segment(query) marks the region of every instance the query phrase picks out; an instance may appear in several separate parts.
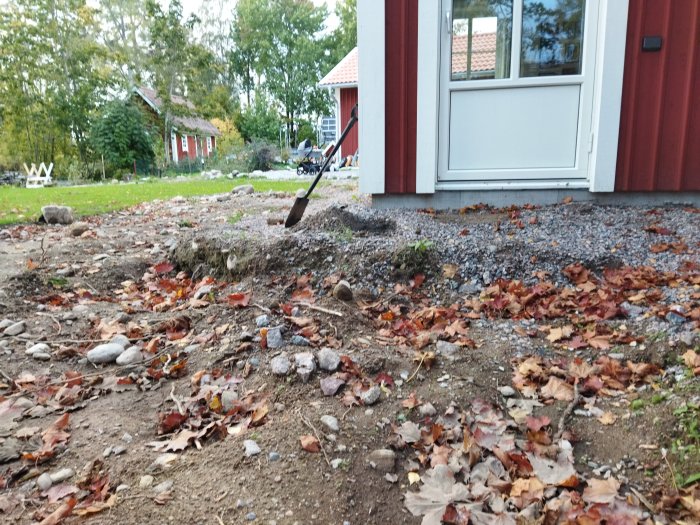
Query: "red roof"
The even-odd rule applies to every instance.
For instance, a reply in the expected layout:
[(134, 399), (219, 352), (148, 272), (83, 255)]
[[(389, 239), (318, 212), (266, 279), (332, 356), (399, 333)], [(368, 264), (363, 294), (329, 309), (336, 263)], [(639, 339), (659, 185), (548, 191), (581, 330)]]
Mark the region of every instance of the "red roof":
[(355, 47), (320, 81), (318, 85), (322, 87), (343, 86), (356, 86), (358, 83), (358, 48)]
[[(190, 131), (198, 131), (206, 135), (219, 137), (220, 133), (216, 126), (207, 120), (195, 115), (188, 116), (174, 116), (173, 121), (177, 128), (178, 126)], [(134, 90), (159, 114), (163, 105), (162, 100), (153, 89), (142, 86)], [(173, 103), (178, 105), (185, 106), (188, 110), (192, 111), (196, 108), (191, 102), (183, 97), (174, 94), (171, 98)]]
[[(472, 37), (472, 47), (471, 72), (477, 72), (494, 71), (496, 67), (496, 52), (497, 42), (496, 33), (475, 33)], [(453, 39), (452, 62), (452, 74), (467, 73), (468, 41), (468, 35), (455, 35)]]

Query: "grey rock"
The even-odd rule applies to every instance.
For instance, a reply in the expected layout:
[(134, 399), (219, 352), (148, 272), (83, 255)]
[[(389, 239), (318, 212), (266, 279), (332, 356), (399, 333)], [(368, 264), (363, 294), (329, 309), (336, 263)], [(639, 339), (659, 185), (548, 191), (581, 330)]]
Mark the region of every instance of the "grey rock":
[(245, 331), (241, 333), (239, 337), (239, 341), (244, 342), (248, 342), (253, 341), (253, 340), (255, 336), (250, 332)]
[(70, 230), (70, 234), (75, 237), (79, 237), (84, 233), (89, 230), (90, 227), (88, 223), (80, 221), (81, 222), (76, 222), (71, 226)]
[(20, 321), (12, 324), (3, 330), (3, 334), (10, 336), (16, 336), (21, 334), (26, 330), (26, 325), (24, 321)]
[(336, 377), (330, 376), (331, 377), (326, 377), (320, 380), (320, 387), (322, 391), (325, 396), (331, 396), (335, 395), (338, 391), (345, 383), (345, 381), (341, 379)]
[(87, 353), (87, 358), (92, 364), (113, 363), (125, 350), (122, 345), (114, 343), (108, 343), (99, 345)]
[(261, 450), (258, 444), (253, 440), (245, 440), (244, 443), (245, 452), (245, 456), (248, 457), (254, 456), (260, 454)]
[(159, 484), (154, 487), (153, 490), (155, 493), (160, 494), (168, 491), (171, 490), (175, 483), (171, 480), (165, 480)]
[(458, 293), (466, 295), (474, 295), (480, 293), (481, 288), (478, 284), (470, 283), (464, 283), (458, 288)]
[(255, 319), (256, 325), (259, 329), (260, 328), (269, 326), (269, 319), (267, 315), (263, 314), (262, 314)]
[(291, 339), (291, 344), (297, 346), (303, 346), (305, 347), (310, 346), (310, 341), (306, 338), (302, 336), (297, 335), (293, 335)]
[(420, 404), (419, 411), (420, 415), (424, 417), (429, 417), (434, 416), (437, 412), (435, 408), (431, 403), (427, 402), (421, 405)]
[(335, 458), (330, 462), (333, 469), (337, 469), (341, 467), (345, 462), (345, 460), (341, 458)]
[(114, 344), (118, 344), (120, 345), (125, 349), (130, 347), (131, 345), (130, 341), (125, 335), (119, 334), (113, 337), (110, 341), (110, 343)]
[(304, 352), (295, 354), (294, 358), (296, 366), (297, 374), (299, 375), (303, 382), (307, 382), (309, 378), (316, 368), (316, 364), (314, 356), (311, 352)]
[(199, 300), (207, 296), (211, 293), (212, 293), (214, 289), (213, 285), (205, 285), (203, 286), (202, 286), (195, 292), (193, 296), (195, 300)]
[(253, 185), (249, 184), (245, 184), (247, 185), (241, 185), (237, 186), (232, 189), (231, 193), (236, 194), (250, 194), (254, 193), (254, 189)]
[(41, 361), (47, 361), (51, 360), (51, 354), (43, 352), (36, 352), (31, 355), (34, 360)]
[(453, 360), (457, 358), (460, 350), (460, 347), (452, 343), (443, 340), (439, 340), (436, 345), (437, 354), (442, 356), (449, 360)]
[(609, 356), (611, 359), (620, 360), (624, 359), (624, 357), (625, 357), (623, 353), (610, 353)]
[(361, 394), (361, 400), (364, 405), (372, 405), (378, 402), (381, 394), (381, 389), (375, 385), (366, 391)]
[(286, 354), (282, 354), (277, 356), (271, 360), (270, 365), (272, 373), (276, 375), (283, 376), (289, 373), (291, 367), (291, 363), (289, 359)]
[(334, 432), (339, 432), (339, 424), (337, 418), (331, 415), (325, 415), (320, 418), (321, 423), (322, 423), (329, 429)]
[(74, 222), (73, 209), (67, 206), (48, 205), (41, 208), (42, 217), (47, 224), (56, 224), (67, 225)]
[(33, 355), (35, 353), (39, 352), (46, 353), (50, 353), (50, 348), (47, 344), (43, 343), (38, 343), (28, 348), (25, 352), (25, 354), (29, 355)]
[(645, 312), (644, 308), (634, 305), (628, 302), (624, 302), (619, 305), (627, 314), (631, 318), (635, 318), (641, 316)]
[(277, 452), (273, 452), (275, 451), (269, 453), (268, 458), (270, 462), (276, 462), (280, 460), (281, 459), (281, 455)]
[(7, 328), (15, 323), (15, 322), (9, 319), (2, 319), (4, 320), (0, 321), (0, 330), (4, 331)]
[(274, 328), (270, 328), (267, 333), (267, 344), (268, 348), (273, 349), (277, 349), (283, 347), (285, 343), (282, 335), (282, 331), (280, 327), (276, 327)]
[(120, 455), (126, 452), (127, 449), (125, 447), (121, 446), (116, 446), (112, 448), (112, 455), (116, 455), (114, 456)]
[(334, 372), (337, 369), (341, 362), (340, 357), (337, 352), (329, 348), (323, 348), (318, 354), (319, 367), (323, 370)]
[(698, 335), (695, 332), (687, 331), (680, 334), (679, 340), (687, 346), (691, 347), (695, 345), (695, 341), (698, 339)]
[(55, 484), (60, 483), (69, 479), (75, 475), (75, 471), (70, 468), (64, 468), (50, 474), (51, 481)]
[(371, 466), (377, 470), (384, 473), (389, 473), (394, 472), (396, 460), (396, 454), (393, 450), (387, 449), (378, 449), (370, 453), (367, 459)]
[(686, 318), (682, 315), (678, 314), (678, 313), (673, 311), (669, 311), (666, 315), (665, 317), (666, 321), (673, 324), (678, 325), (682, 324), (686, 322)]
[(151, 486), (155, 478), (151, 475), (145, 475), (140, 478), (139, 482), (139, 486), (142, 488), (146, 488)]
[(344, 301), (351, 301), (353, 298), (353, 292), (351, 287), (349, 283), (344, 280), (340, 280), (336, 285), (333, 290), (333, 295), (336, 299)]
[(235, 408), (235, 404), (239, 397), (237, 392), (230, 390), (224, 390), (221, 395), (221, 401), (224, 412), (229, 412)]
[(48, 473), (44, 472), (38, 477), (36, 482), (38, 487), (43, 491), (49, 490), (53, 484), (51, 477)]
[(255, 512), (248, 512), (245, 517), (247, 521), (252, 521), (256, 520), (257, 516)]
[(116, 358), (116, 363), (121, 366), (131, 365), (139, 363), (143, 361), (143, 356), (141, 350), (138, 346), (132, 346), (128, 348)]
[(503, 397), (511, 397), (515, 395), (516, 393), (514, 389), (512, 387), (508, 386), (502, 386), (504, 387), (499, 387), (498, 390)]
[(17, 439), (13, 438), (7, 438), (2, 442), (0, 442), (0, 464), (8, 463), (15, 460), (20, 457), (20, 443)]

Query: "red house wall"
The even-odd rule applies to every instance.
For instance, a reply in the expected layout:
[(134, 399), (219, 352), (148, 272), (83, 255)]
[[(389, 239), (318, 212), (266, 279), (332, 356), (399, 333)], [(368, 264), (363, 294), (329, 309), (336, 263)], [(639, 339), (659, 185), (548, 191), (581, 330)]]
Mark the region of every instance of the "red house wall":
[[(340, 115), (340, 130), (342, 131), (351, 117), (351, 111), (358, 102), (358, 89), (356, 88), (344, 88), (340, 90), (340, 104), (341, 108)], [(344, 156), (354, 155), (359, 146), (358, 131), (357, 124), (349, 133), (341, 147), (341, 154)]]
[(416, 193), (416, 163), (418, 36), (418, 0), (385, 0), (386, 19), (385, 42), (386, 63), (385, 78), (385, 194)]
[[(616, 191), (700, 191), (700, 0), (631, 0), (629, 13), (616, 184)], [(642, 52), (642, 40), (643, 36), (660, 36), (664, 39), (660, 52)]]

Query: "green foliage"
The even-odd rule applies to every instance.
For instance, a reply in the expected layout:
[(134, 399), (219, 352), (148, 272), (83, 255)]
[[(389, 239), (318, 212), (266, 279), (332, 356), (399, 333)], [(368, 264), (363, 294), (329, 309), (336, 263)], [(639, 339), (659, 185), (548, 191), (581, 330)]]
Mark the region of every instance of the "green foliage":
[(312, 123), (306, 120), (299, 121), (299, 125), (296, 138), (298, 144), (307, 139), (308, 139), (315, 143), (317, 142), (317, 134)]
[(272, 144), (263, 140), (256, 139), (254, 140), (246, 146), (245, 155), (247, 162), (248, 171), (253, 171), (257, 170), (266, 171), (270, 170), (273, 166), (274, 160), (278, 153), (277, 148)]
[(338, 62), (354, 48), (357, 46), (357, 17), (356, 13), (357, 5), (357, 0), (338, 0), (335, 9), (335, 13), (339, 21), (339, 25), (333, 35), (333, 45), (332, 53), (336, 62)]
[(130, 169), (135, 161), (154, 161), (153, 145), (147, 130), (141, 110), (129, 101), (115, 101), (105, 106), (101, 115), (94, 123), (91, 131), (90, 140), (92, 146), (97, 154), (104, 156), (105, 163), (109, 168), (109, 175), (117, 169)]
[(257, 92), (253, 104), (247, 107), (236, 115), (234, 119), (235, 124), (243, 137), (247, 142), (257, 139), (265, 140), (272, 143), (277, 143), (279, 139), (279, 133), (281, 122), (279, 115), (262, 92)]
[(410, 244), (409, 243), (409, 247), (418, 253), (426, 253), (434, 247), (434, 242), (424, 239), (422, 239)]
[(677, 419), (680, 432), (679, 437), (672, 442), (671, 450), (677, 459), (676, 463), (678, 468), (676, 475), (676, 482), (682, 486), (689, 485), (700, 480), (700, 404), (696, 403), (688, 402), (677, 408), (673, 413)]

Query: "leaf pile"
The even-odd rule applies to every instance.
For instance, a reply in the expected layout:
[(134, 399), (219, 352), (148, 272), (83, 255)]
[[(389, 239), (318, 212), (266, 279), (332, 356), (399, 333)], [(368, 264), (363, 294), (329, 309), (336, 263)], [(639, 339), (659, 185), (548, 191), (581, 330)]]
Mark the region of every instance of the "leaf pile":
[[(405, 506), (414, 516), (423, 516), (422, 525), (457, 524), (481, 524), (552, 523), (617, 523), (634, 524), (642, 522), (643, 512), (634, 496), (622, 497), (619, 493), (620, 484), (614, 479), (584, 481), (575, 470), (572, 445), (566, 440), (548, 444), (530, 440), (530, 434), (522, 435), (514, 421), (505, 418), (500, 410), (483, 401), (475, 400), (468, 409), (461, 411), (453, 405), (440, 417), (421, 426), (410, 420), (395, 428), (389, 443), (395, 448), (412, 450), (411, 473), (419, 472), (422, 483), (417, 491), (408, 491), (405, 496)], [(530, 425), (549, 437), (549, 423), (545, 418)]]
[(178, 402), (177, 409), (159, 413), (157, 431), (158, 435), (169, 435), (169, 440), (148, 443), (157, 450), (179, 452), (194, 444), (197, 448), (201, 448), (201, 442), (210, 438), (224, 439), (228, 435), (240, 435), (249, 428), (264, 425), (269, 409), (266, 397), (256, 393), (246, 393), (242, 399), (238, 398), (236, 388), (243, 380), (219, 370), (207, 371), (201, 370), (194, 375), (191, 382), (193, 389), (192, 395), (182, 403)]

